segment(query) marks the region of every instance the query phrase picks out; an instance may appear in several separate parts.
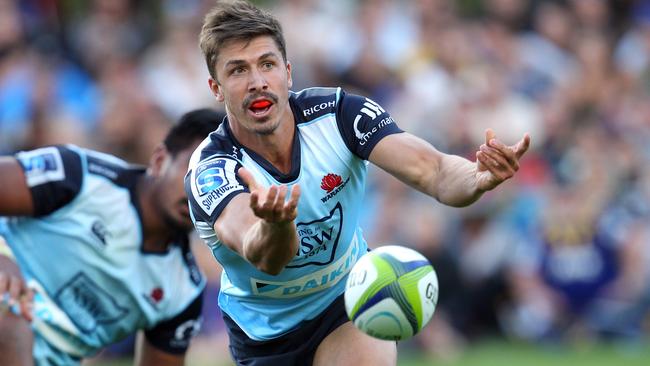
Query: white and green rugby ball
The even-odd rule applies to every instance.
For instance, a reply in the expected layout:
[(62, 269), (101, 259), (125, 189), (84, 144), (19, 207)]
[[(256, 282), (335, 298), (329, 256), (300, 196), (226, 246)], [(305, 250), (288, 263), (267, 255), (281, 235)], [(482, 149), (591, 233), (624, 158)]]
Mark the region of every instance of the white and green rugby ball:
[(436, 274), (432, 266), (424, 256), (413, 249), (392, 245), (380, 247), (366, 254), (354, 265), (347, 279), (344, 297), (347, 314), (357, 328), (369, 335), (384, 340), (405, 340), (417, 334), (432, 318), (438, 299), (438, 282)]

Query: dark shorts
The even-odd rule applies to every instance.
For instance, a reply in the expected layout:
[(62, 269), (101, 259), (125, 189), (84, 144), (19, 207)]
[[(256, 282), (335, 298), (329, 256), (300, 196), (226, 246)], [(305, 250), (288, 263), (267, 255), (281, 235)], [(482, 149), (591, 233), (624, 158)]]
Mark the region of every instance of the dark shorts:
[(256, 341), (249, 338), (229, 316), (223, 312), (223, 316), (230, 339), (230, 352), (237, 365), (270, 366), (312, 365), (314, 356), (317, 348), (324, 338), (331, 333), (341, 325), (349, 321), (345, 310), (343, 294), (341, 295), (322, 313), (314, 319), (304, 322), (296, 329), (275, 339), (264, 341)]

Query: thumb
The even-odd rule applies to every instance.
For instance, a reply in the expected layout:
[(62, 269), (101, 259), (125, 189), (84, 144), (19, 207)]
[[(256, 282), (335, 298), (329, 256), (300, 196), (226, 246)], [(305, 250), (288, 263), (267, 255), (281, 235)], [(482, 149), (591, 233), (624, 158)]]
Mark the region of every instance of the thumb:
[(522, 139), (516, 145), (514, 149), (517, 158), (520, 158), (528, 149), (529, 148), (531, 139), (528, 133), (526, 133)]
[(256, 190), (258, 187), (258, 185), (253, 176), (252, 173), (242, 166), (238, 171), (237, 173), (248, 187), (250, 191)]

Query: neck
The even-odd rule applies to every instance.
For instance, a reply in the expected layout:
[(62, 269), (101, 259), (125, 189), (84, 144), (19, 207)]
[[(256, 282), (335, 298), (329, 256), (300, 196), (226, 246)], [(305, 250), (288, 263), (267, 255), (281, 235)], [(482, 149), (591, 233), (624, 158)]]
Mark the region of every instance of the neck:
[(240, 143), (260, 155), (274, 166), (281, 172), (287, 174), (291, 169), (291, 158), (295, 128), (295, 124), (293, 114), (288, 103), (287, 106), (281, 118), (282, 119), (276, 130), (271, 133), (266, 135), (253, 132), (240, 127), (240, 125), (236, 122), (230, 124), (231, 130)]
[(178, 232), (174, 227), (165, 221), (163, 215), (159, 214), (160, 210), (156, 207), (154, 197), (154, 181), (150, 175), (145, 174), (138, 179), (136, 192), (138, 201), (140, 208), (141, 220), (143, 227), (143, 242), (142, 247), (145, 251), (152, 252), (164, 252), (175, 237)]

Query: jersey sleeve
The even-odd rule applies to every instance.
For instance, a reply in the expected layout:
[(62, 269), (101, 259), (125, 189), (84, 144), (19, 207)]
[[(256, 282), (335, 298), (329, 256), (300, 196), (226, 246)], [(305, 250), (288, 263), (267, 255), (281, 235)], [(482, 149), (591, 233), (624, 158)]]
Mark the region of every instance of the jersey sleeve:
[(203, 291), (188, 305), (186, 309), (174, 317), (159, 323), (154, 327), (145, 331), (145, 336), (148, 342), (156, 348), (172, 354), (184, 354), (189, 346), (191, 338), (199, 332), (202, 321), (201, 314), (203, 302)]
[(391, 134), (403, 132), (396, 124), (392, 117), (377, 103), (368, 98), (357, 95), (349, 94), (342, 91), (337, 109), (337, 121), (339, 130), (348, 148), (356, 155), (365, 160), (367, 160), (375, 145), (383, 138)]
[(185, 178), (185, 189), (189, 199), (189, 203), (191, 214), (195, 221), (199, 221), (207, 223), (212, 227), (219, 216), (230, 200), (240, 193), (249, 192), (247, 187), (236, 173), (241, 166), (237, 160), (226, 156), (216, 156), (201, 161), (193, 168), (191, 168)]
[(30, 190), (32, 196), (35, 216), (43, 216), (53, 212), (72, 201), (81, 190), (82, 180), (82, 163), (81, 156), (70, 148), (63, 146), (51, 146), (29, 151), (18, 152), (15, 156), (25, 173), (26, 183)]

